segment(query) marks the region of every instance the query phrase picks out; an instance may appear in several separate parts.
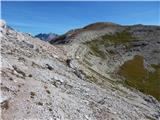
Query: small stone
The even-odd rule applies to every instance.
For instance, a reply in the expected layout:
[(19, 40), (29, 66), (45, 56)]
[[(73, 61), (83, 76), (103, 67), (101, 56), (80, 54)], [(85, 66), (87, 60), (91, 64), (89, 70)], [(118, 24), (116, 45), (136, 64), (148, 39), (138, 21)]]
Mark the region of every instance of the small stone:
[(53, 67), (48, 64), (46, 64), (46, 65), (49, 70), (53, 70)]
[(47, 90), (45, 91), (49, 94), (51, 94), (49, 90)]
[(37, 105), (43, 106), (43, 103), (42, 102), (38, 102)]
[(32, 74), (29, 74), (28, 77), (32, 77)]

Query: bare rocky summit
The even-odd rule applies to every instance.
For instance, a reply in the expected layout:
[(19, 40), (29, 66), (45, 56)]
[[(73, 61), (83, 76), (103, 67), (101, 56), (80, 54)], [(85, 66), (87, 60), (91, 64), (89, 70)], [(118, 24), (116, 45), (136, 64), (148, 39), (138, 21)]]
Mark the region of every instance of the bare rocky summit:
[[(160, 28), (156, 26), (142, 26), (140, 25), (131, 27), (108, 23), (107, 24), (103, 23), (98, 29), (93, 25), (80, 29), (71, 31), (60, 37), (55, 41), (51, 42), (53, 45), (33, 37), (29, 34), (17, 32), (18, 31), (8, 28), (3, 21), (4, 24), (0, 24), (1, 30), (0, 34), (1, 42), (1, 59), (2, 63), (1, 68), (1, 115), (3, 120), (84, 120), (148, 120), (153, 119), (158, 120), (160, 117), (160, 103), (157, 99), (123, 83), (124, 79), (123, 78), (129, 77), (120, 70), (120, 68), (126, 69), (125, 65), (126, 61), (132, 60), (137, 55), (140, 60), (142, 55), (144, 62), (145, 70), (149, 71), (154, 73), (157, 69), (157, 65), (159, 65), (160, 57), (159, 49), (160, 45), (159, 32)], [(120, 33), (126, 29), (137, 36), (139, 36), (133, 41), (128, 41), (128, 39), (135, 39), (135, 37), (125, 32), (121, 36), (124, 41), (118, 43), (108, 40), (112, 40), (118, 39)], [(118, 32), (118, 36), (113, 37)], [(102, 41), (107, 38), (107, 42)], [(91, 42), (97, 43), (95, 45)], [(99, 43), (95, 42), (98, 40)], [(141, 67), (141, 62), (139, 63)]]

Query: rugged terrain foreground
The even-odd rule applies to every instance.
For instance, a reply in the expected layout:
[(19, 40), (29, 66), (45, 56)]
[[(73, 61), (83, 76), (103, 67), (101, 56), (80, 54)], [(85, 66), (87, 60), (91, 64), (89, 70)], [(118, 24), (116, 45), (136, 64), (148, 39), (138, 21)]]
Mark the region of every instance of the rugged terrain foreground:
[[(70, 31), (54, 40), (49, 43), (40, 40), (31, 36), (30, 34), (17, 32), (4, 24), (1, 24), (1, 31), (0, 35), (1, 39), (1, 59), (2, 63), (1, 72), (1, 115), (3, 120), (151, 120), (153, 119), (158, 120), (160, 117), (159, 88), (159, 82), (160, 46), (160, 26), (145, 26), (141, 25), (129, 26), (123, 26), (111, 23), (96, 23), (80, 29)], [(150, 84), (151, 79), (153, 79), (154, 85), (150, 86), (145, 90), (146, 86)], [(150, 74), (153, 74), (152, 78), (150, 78)], [(141, 87), (142, 84), (145, 88)]]

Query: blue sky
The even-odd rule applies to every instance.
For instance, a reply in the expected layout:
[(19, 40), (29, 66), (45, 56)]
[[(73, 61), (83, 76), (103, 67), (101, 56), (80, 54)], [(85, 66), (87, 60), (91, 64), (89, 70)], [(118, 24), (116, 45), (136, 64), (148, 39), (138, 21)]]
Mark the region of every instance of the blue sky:
[(88, 24), (96, 22), (112, 22), (122, 24), (145, 24), (160, 25), (160, 2), (126, 2), (90, 2), (73, 2), (55, 2), (51, 1), (45, 2), (44, 1), (40, 2), (34, 2), (32, 1), (28, 2), (24, 2), (20, 1), (22, 2), (2, 2), (1, 10), (2, 8), (1, 15), (2, 19), (6, 20), (9, 25), (17, 30), (25, 32), (29, 32), (33, 34), (53, 32), (58, 34), (62, 34), (66, 32), (71, 29), (82, 27)]

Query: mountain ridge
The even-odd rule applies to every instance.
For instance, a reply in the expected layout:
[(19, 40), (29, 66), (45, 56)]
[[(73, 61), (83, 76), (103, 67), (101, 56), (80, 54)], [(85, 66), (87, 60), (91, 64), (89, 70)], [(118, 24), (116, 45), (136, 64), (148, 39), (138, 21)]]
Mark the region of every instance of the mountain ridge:
[[(89, 53), (82, 53), (87, 54), (86, 56), (91, 59), (93, 58), (96, 60), (93, 60), (94, 61), (98, 61), (93, 66), (101, 69), (98, 69), (105, 72), (102, 74), (110, 74), (113, 76), (112, 74), (117, 74), (118, 70), (123, 64), (129, 60), (134, 59), (134, 56), (138, 55), (143, 57), (145, 61), (144, 62), (144, 67), (147, 71), (152, 73), (155, 69), (153, 66), (155, 65), (159, 66), (160, 57), (160, 51), (159, 47), (160, 39), (160, 28), (159, 26), (145, 25), (137, 25), (127, 26), (117, 25), (113, 27), (108, 26), (108, 23), (98, 23), (93, 24), (87, 26), (81, 29), (78, 29), (78, 33), (76, 30), (62, 35), (66, 37), (58, 38), (59, 43), (61, 40), (63, 44), (68, 42), (67, 51), (72, 51), (73, 56), (72, 57), (78, 52), (76, 51), (78, 46), (82, 47), (82, 46), (86, 48), (88, 52)], [(136, 86), (142, 91), (144, 91), (148, 93), (153, 94), (156, 93), (155, 98), (156, 96), (158, 100), (160, 95), (160, 94), (158, 90), (160, 87), (159, 78), (157, 73), (157, 78), (155, 78), (155, 85), (150, 89), (156, 89), (153, 93), (149, 90), (144, 90), (145, 88), (141, 89), (142, 86)], [(88, 27), (89, 26), (93, 27), (91, 26), (98, 26), (96, 25), (100, 25), (100, 27), (92, 29), (83, 30)], [(91, 64), (92, 60), (88, 61), (90, 62), (86, 62)], [(106, 59), (109, 59), (106, 65)], [(51, 44), (54, 44), (54, 42), (50, 41)], [(83, 54), (82, 60), (84, 58), (85, 60), (85, 58)], [(146, 84), (152, 84), (147, 82), (146, 82)], [(102, 64), (97, 64), (99, 62)], [(106, 68), (103, 66), (105, 64)], [(136, 83), (139, 84), (141, 83)], [(130, 85), (133, 86), (135, 85)]]
[[(142, 66), (142, 58), (140, 57), (133, 58), (138, 55), (143, 55), (146, 60), (144, 63), (148, 70), (153, 71), (157, 69), (157, 66), (147, 66), (152, 63), (159, 65), (159, 42), (159, 28), (155, 30), (151, 28), (147, 29), (141, 28), (145, 31), (140, 31), (138, 27), (130, 30), (136, 32), (134, 33), (137, 37), (139, 34), (139, 40), (131, 41), (127, 49), (123, 46), (127, 46), (128, 40), (123, 41), (123, 43), (117, 44), (114, 40), (119, 40), (119, 38), (133, 38), (125, 32), (121, 34), (123, 27), (117, 35), (116, 28), (103, 28), (103, 30), (93, 31), (83, 31), (79, 33), (70, 32), (62, 37), (63, 39), (58, 38), (54, 46), (47, 42), (41, 41), (37, 38), (25, 33), (21, 33), (6, 27), (6, 24), (0, 24), (1, 30), (0, 34), (2, 46), (1, 48), (2, 66), (1, 70), (2, 76), (1, 88), (2, 92), (1, 101), (2, 115), (2, 119), (6, 120), (17, 119), (37, 119), (44, 120), (48, 119), (65, 120), (103, 120), (107, 119), (124, 120), (151, 119), (160, 119), (160, 102), (150, 95), (146, 95), (133, 87), (126, 86), (120, 76), (115, 76), (112, 72), (123, 66), (124, 70), (125, 70), (138, 60), (138, 66)], [(110, 34), (110, 32), (114, 33), (113, 36), (103, 36)], [(126, 75), (126, 71), (121, 71), (125, 75)], [(135, 49), (139, 49), (141, 51), (135, 51)], [(142, 37), (145, 36), (145, 41)], [(97, 43), (96, 45), (91, 42)], [(138, 30), (141, 33), (137, 33)], [(107, 43), (102, 45), (101, 43)]]

